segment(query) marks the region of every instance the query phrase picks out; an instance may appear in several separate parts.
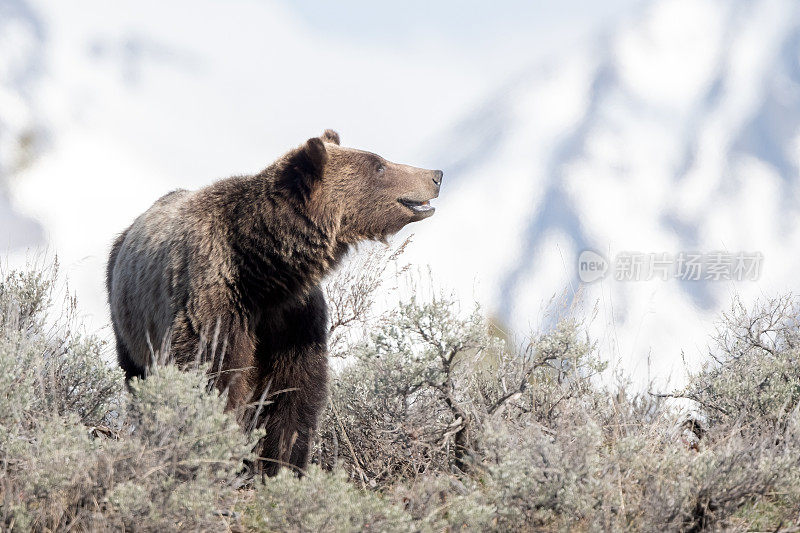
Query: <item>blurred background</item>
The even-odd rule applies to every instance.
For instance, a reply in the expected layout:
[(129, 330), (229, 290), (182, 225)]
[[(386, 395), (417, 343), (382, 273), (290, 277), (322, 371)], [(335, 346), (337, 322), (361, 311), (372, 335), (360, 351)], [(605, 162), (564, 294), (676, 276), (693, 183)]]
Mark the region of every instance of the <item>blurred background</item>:
[[(343, 144), (374, 151), (394, 161), (444, 170), (445, 179), (435, 218), (404, 231), (415, 235), (407, 260), (430, 267), (435, 278), (467, 300), (475, 298), (506, 328), (520, 335), (543, 324), (552, 297), (580, 295), (602, 354), (639, 380), (681, 381), (684, 364), (692, 365), (703, 354), (716, 318), (737, 294), (745, 301), (797, 289), (800, 266), (800, 18), (795, 0), (625, 0), (380, 2), (245, 1), (137, 2), (0, 0), (0, 246), (6, 269), (44, 255), (57, 256), (91, 327), (109, 332), (102, 276), (112, 239), (165, 191), (200, 187), (222, 177), (260, 170), (288, 149), (330, 127), (340, 132)], [(588, 248), (612, 259), (617, 253), (758, 252), (764, 255), (759, 280), (683, 282), (676, 279), (619, 282), (610, 277), (583, 285), (577, 275), (578, 254)]]

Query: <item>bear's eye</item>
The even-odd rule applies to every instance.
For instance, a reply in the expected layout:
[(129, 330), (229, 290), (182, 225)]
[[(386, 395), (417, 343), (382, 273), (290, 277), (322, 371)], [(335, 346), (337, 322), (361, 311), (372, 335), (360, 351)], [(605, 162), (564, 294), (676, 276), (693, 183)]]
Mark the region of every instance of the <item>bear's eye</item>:
[(381, 173), (383, 173), (385, 169), (384, 165), (380, 163), (378, 163), (377, 167), (376, 172)]

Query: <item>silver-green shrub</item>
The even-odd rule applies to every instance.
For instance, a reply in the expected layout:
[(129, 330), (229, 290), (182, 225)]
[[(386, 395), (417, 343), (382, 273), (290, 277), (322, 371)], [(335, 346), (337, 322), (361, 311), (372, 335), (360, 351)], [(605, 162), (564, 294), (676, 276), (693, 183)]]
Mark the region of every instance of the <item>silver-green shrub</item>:
[[(743, 528), (765, 522), (756, 509), (770, 508), (769, 525), (790, 518), (798, 500), (800, 443), (795, 436), (800, 375), (795, 364), (797, 341), (797, 309), (778, 299), (779, 306), (752, 315), (726, 314), (717, 336), (719, 347), (710, 364), (691, 376), (686, 395), (696, 402), (695, 416), (687, 420), (684, 407), (657, 395), (632, 392), (624, 380), (609, 388), (596, 379), (606, 368), (581, 321), (566, 313), (554, 325), (518, 347), (493, 335), (480, 310), (463, 313), (454, 299), (439, 295), (427, 300), (412, 297), (377, 320), (367, 338), (349, 347), (351, 362), (334, 376), (329, 405), (314, 459), (327, 468), (342, 467), (356, 486), (401, 498), (419, 526), (438, 524), (470, 530), (619, 530), (632, 531)], [(463, 501), (475, 513), (460, 513)], [(451, 513), (435, 512), (434, 501)], [(743, 326), (761, 328), (756, 335)]]
[(219, 529), (226, 523), (220, 512), (233, 507), (239, 498), (236, 484), (245, 459), (249, 457), (256, 435), (244, 435), (233, 418), (224, 412), (225, 398), (210, 390), (204, 368), (184, 373), (169, 365), (143, 382), (132, 383), (133, 395), (125, 394), (121, 372), (103, 361), (104, 344), (96, 337), (81, 333), (74, 300), (66, 299), (62, 307), (53, 304), (56, 280), (55, 269), (8, 273), (0, 279), (0, 530), (116, 530), (161, 531), (179, 529)]
[[(721, 322), (707, 364), (691, 374), (686, 388), (668, 396), (637, 393), (622, 379), (611, 385), (597, 377), (606, 369), (581, 320), (567, 312), (522, 343), (499, 337), (478, 308), (463, 309), (448, 295), (410, 297), (381, 314), (370, 307), (386, 268), (377, 260), (363, 266), (383, 271), (351, 275), (339, 286), (331, 329), (337, 331), (335, 352), (346, 360), (332, 375), (330, 404), (320, 425), (312, 466), (299, 479), (289, 470), (270, 480), (248, 477), (244, 466), (259, 435), (243, 433), (232, 416), (224, 412), (225, 398), (209, 387), (204, 368), (182, 371), (167, 365), (126, 392), (120, 371), (102, 361), (108, 350), (98, 338), (82, 331), (73, 299), (57, 305), (54, 271), (46, 269), (0, 275), (0, 529), (17, 531), (75, 530), (198, 531), (238, 530), (347, 531), (653, 531), (772, 530), (795, 527), (800, 500), (800, 396), (798, 305), (790, 297), (766, 301), (749, 310), (737, 301)], [(670, 396), (692, 399), (691, 417)]]
[(386, 501), (376, 493), (363, 491), (348, 481), (346, 475), (340, 471), (328, 473), (312, 465), (301, 480), (287, 470), (283, 470), (279, 475), (266, 481), (256, 492), (255, 501), (249, 514), (248, 527), (262, 531), (287, 531), (310, 532), (325, 531), (348, 532), (374, 531), (397, 532), (410, 532), (418, 530), (409, 514), (392, 502)]
[(187, 529), (221, 523), (215, 512), (230, 506), (238, 498), (235, 488), (245, 459), (250, 457), (257, 435), (245, 435), (231, 415), (224, 412), (225, 398), (208, 389), (208, 380), (204, 368), (187, 371), (167, 364), (145, 380), (133, 382), (125, 428), (132, 428), (109, 459), (113, 461), (114, 474), (107, 495), (106, 516), (129, 529), (161, 531), (175, 528), (178, 523)]
[(121, 372), (103, 361), (104, 342), (96, 336), (82, 333), (75, 300), (67, 297), (62, 306), (54, 308), (54, 297), (57, 268), (56, 264), (49, 268), (22, 272), (13, 271), (0, 278), (0, 356), (4, 368), (9, 369), (1, 379), (4, 390), (12, 390), (25, 397), (15, 397), (13, 405), (3, 406), (20, 415), (22, 410), (29, 410), (34, 413), (47, 412), (61, 415), (74, 414), (88, 425), (113, 424), (119, 413), (119, 400), (122, 389)]
[(714, 339), (714, 346), (707, 361), (700, 370), (691, 374), (688, 385), (679, 395), (692, 399), (700, 405), (711, 423), (734, 421), (760, 430), (784, 423), (786, 419), (800, 404), (800, 305), (791, 295), (757, 302), (749, 310), (737, 297), (729, 311), (723, 314)]

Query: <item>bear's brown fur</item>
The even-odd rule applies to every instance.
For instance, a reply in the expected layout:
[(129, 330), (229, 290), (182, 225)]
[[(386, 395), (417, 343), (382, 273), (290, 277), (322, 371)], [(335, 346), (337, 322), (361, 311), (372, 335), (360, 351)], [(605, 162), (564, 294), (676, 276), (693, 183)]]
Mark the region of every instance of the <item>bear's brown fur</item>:
[(236, 409), (244, 426), (266, 428), (266, 435), (259, 444), (260, 470), (272, 476), (282, 464), (304, 469), (308, 459), (310, 443), (326, 398), (328, 376), (327, 347), (327, 312), (320, 281), (337, 265), (352, 244), (367, 239), (383, 240), (409, 223), (426, 218), (434, 212), (427, 201), (438, 196), (442, 173), (391, 163), (372, 153), (339, 146), (339, 135), (329, 130), (290, 152), (256, 175), (227, 178), (197, 191), (176, 190), (161, 198), (118, 237), (112, 248), (107, 271), (107, 287), (119, 362), (128, 379), (145, 376), (149, 367), (165, 355), (182, 366), (197, 361), (208, 362), (219, 389), (228, 391), (228, 409)]

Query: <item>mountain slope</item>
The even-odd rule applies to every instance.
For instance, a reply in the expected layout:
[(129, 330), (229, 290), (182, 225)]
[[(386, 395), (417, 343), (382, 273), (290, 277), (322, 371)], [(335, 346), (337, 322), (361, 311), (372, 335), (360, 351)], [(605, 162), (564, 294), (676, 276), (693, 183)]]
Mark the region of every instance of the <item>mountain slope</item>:
[[(626, 367), (644, 377), (647, 370), (668, 376), (684, 349), (691, 360), (702, 348), (711, 320), (734, 293), (746, 298), (797, 287), (795, 272), (800, 268), (798, 218), (800, 182), (797, 175), (800, 134), (800, 20), (796, 3), (785, 1), (664, 0), (629, 18), (582, 49), (527, 72), (489, 98), (487, 104), (448, 132), (439, 154), (448, 161), (438, 237), (425, 235), (419, 245), (431, 253), (437, 271), (452, 273), (454, 285), (463, 291), (475, 290), (515, 331), (524, 332), (532, 321), (541, 320), (543, 303), (562, 287), (571, 295), (580, 289), (585, 303), (599, 307), (594, 329), (605, 345)], [(615, 282), (613, 272), (602, 281), (581, 287), (577, 274), (577, 255), (586, 248), (599, 252), (612, 262), (618, 252), (667, 253), (674, 259), (681, 251), (763, 253), (760, 279), (742, 282), (661, 280)]]

